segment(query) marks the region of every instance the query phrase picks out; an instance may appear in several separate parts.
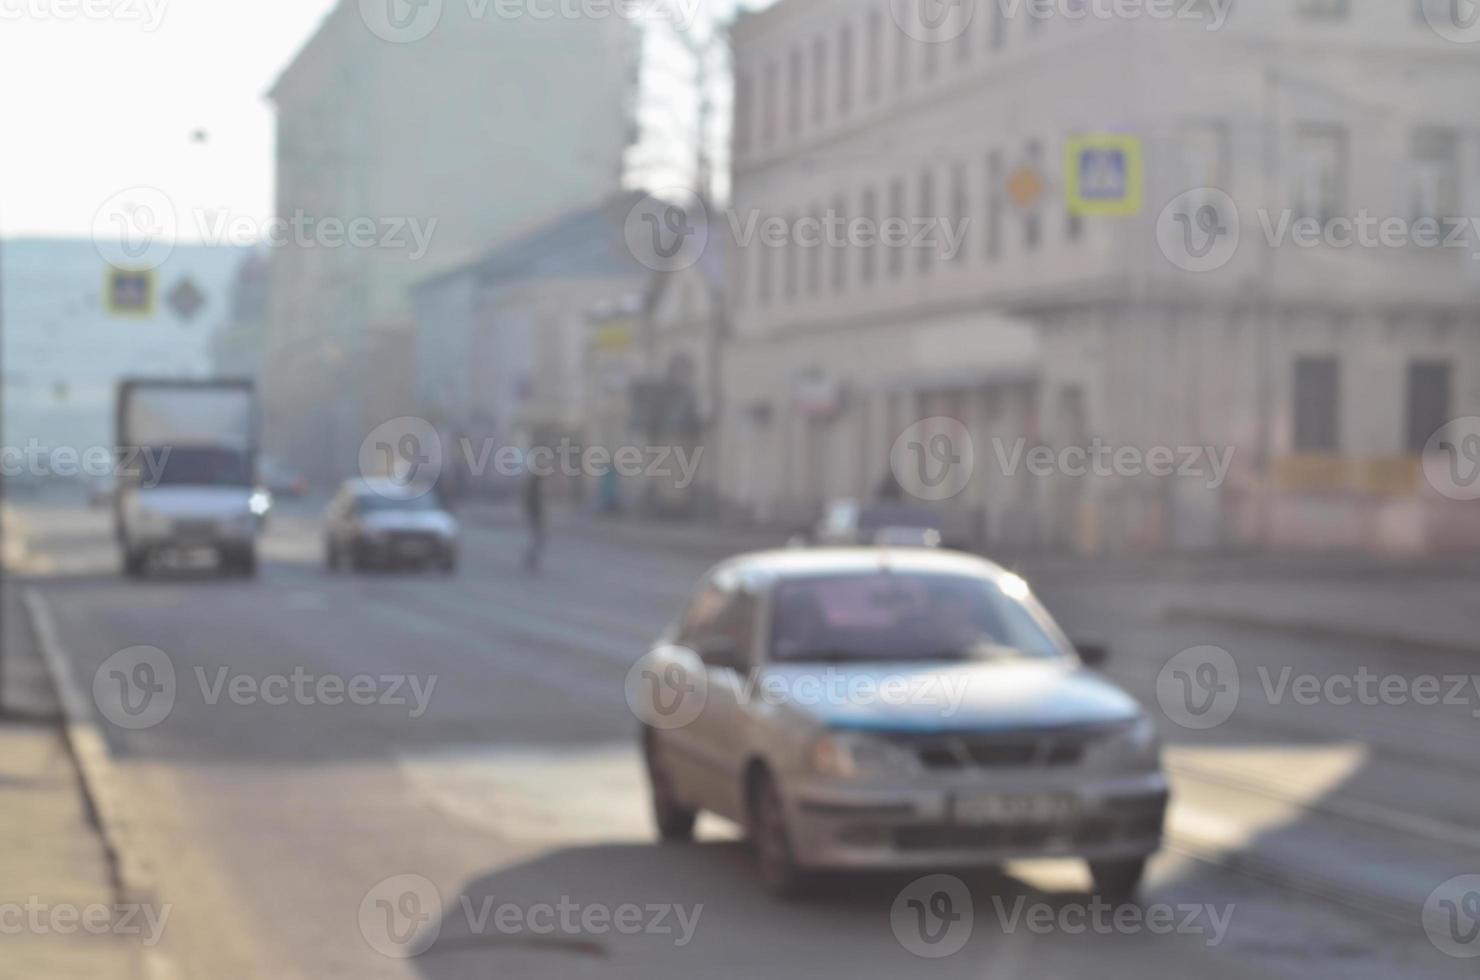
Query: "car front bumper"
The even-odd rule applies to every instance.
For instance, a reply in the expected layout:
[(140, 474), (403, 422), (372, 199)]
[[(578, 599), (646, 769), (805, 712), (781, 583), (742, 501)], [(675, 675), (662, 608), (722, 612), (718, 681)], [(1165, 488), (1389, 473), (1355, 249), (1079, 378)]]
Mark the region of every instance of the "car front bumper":
[[(805, 782), (784, 793), (795, 860), (811, 868), (920, 868), (998, 864), (1010, 860), (1050, 857), (1073, 857), (1094, 860), (1131, 859), (1148, 856), (1159, 848), (1170, 795), (1165, 774), (1154, 772), (1092, 775), (1078, 773), (1073, 779), (1009, 778), (970, 781), (924, 789), (880, 786), (858, 787), (831, 781)], [(1067, 812), (1051, 819), (978, 820), (961, 817), (957, 801), (984, 795), (1017, 798), (1050, 797), (1063, 804)]]

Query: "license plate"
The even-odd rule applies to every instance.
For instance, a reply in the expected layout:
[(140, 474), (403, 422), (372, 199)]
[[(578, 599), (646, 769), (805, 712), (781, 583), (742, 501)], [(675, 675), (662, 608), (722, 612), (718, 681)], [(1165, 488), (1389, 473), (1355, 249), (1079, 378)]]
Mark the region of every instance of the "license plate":
[(406, 541), (400, 543), (397, 547), (398, 553), (408, 557), (423, 557), (431, 553), (431, 547), (429, 543), (422, 541)]
[(1077, 800), (1071, 796), (1042, 794), (1020, 795), (991, 794), (987, 795), (958, 797), (955, 803), (954, 811), (956, 822), (968, 824), (993, 824), (1054, 823), (1071, 819), (1077, 812)]

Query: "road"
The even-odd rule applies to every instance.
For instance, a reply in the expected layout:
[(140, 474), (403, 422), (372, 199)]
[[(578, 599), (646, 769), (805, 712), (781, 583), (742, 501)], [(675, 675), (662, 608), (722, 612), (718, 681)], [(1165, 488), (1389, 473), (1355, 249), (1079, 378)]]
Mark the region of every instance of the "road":
[[(1283, 669), (1323, 677), (1363, 667), (1401, 678), (1469, 671), (1462, 658), (1379, 646), (1369, 648), (1162, 618), (1160, 610), (1213, 585), (1057, 575), (1040, 593), (1070, 631), (1104, 636), (1116, 651), (1108, 672), (1154, 710), (1177, 786), (1167, 849), (1155, 860), (1142, 906), (1172, 908), (1183, 928), (1075, 928), (1088, 880), (1074, 864), (1013, 864), (1004, 873), (962, 875), (973, 897), (969, 939), (954, 955), (928, 959), (911, 953), (894, 903), (915, 876), (843, 878), (802, 902), (778, 903), (760, 889), (732, 827), (702, 822), (698, 844), (655, 845), (623, 690), (626, 672), (683, 601), (707, 560), (557, 527), (544, 576), (521, 574), (517, 526), (468, 527), (460, 573), (332, 575), (323, 570), (313, 509), (289, 506), (272, 521), (260, 577), (250, 582), (184, 572), (138, 584), (119, 577), (102, 512), (33, 503), (19, 512), (27, 531), (26, 579), (81, 690), (92, 695), (127, 806), (127, 842), (172, 911), (163, 947), (182, 976), (322, 978), (879, 976), (1020, 977), (1165, 975), (1365, 978), (1474, 976), (1475, 961), (1447, 954), (1424, 930), (1421, 910), (1447, 880), (1480, 871), (1480, 763), (1473, 756), (1476, 705), (1298, 703), (1269, 691)], [(1158, 708), (1158, 679), (1172, 655), (1210, 644), (1233, 652), (1244, 687), (1234, 716), (1211, 730), (1188, 729)], [(164, 718), (129, 717), (103, 663), (140, 645), (163, 651), (176, 686)], [(412, 928), (426, 950), (412, 959), (385, 955)], [(1013, 914), (1039, 909), (1048, 925)]]

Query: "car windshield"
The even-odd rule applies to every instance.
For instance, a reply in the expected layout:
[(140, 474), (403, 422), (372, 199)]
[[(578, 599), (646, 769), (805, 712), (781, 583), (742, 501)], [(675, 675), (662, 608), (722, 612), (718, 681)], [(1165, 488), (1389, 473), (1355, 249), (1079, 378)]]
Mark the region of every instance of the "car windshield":
[(251, 483), (247, 460), (239, 453), (228, 450), (174, 447), (162, 455), (162, 461), (156, 482), (160, 485), (179, 486), (245, 486)]
[(440, 502), (434, 493), (427, 493), (416, 496), (392, 497), (371, 493), (359, 496), (357, 505), (360, 513), (413, 512), (433, 512), (443, 510)]
[(772, 659), (781, 662), (828, 662), (925, 660), (1054, 659), (1067, 657), (1067, 643), (1033, 597), (1013, 598), (990, 580), (968, 575), (875, 572), (788, 580), (776, 587), (771, 642)]

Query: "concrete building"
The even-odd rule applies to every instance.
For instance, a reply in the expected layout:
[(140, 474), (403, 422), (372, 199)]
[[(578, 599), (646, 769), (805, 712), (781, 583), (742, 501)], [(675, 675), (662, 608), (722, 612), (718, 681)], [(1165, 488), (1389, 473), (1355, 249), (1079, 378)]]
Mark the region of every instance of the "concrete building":
[(413, 287), (414, 330), (415, 411), (429, 420), (456, 444), (463, 436), (500, 447), (558, 446), (564, 440), (584, 444), (594, 393), (587, 385), (588, 318), (593, 308), (616, 297), (642, 295), (652, 274), (628, 249), (623, 229), (627, 217), (644, 195), (630, 191), (570, 213), (497, 246), (473, 262), (447, 271)]
[[(353, 470), (360, 441), (375, 424), (410, 410), (413, 400), (410, 285), (471, 259), (490, 245), (563, 212), (604, 199), (619, 188), (625, 150), (629, 146), (638, 48), (632, 22), (622, 18), (500, 17), (498, 7), (455, 3), (417, 8), (417, 22), (408, 28), (371, 20), (377, 6), (348, 1), (337, 6), (271, 89), (278, 112), (277, 212), (280, 222), (300, 222), (272, 253), (272, 294), (266, 374), (269, 391), (268, 441), (274, 451), (318, 479), (336, 479)], [(344, 241), (355, 222), (362, 228), (361, 246)]]
[[(831, 496), (866, 496), (930, 446), (963, 458), (935, 417), (961, 421), (972, 435), (971, 480), (939, 505), (980, 544), (1102, 551), (1265, 546), (1413, 550), (1480, 541), (1474, 507), (1445, 499), (1422, 479), (1419, 452), (1445, 420), (1480, 413), (1480, 265), (1467, 248), (1301, 246), (1275, 237), (1284, 216), (1331, 222), (1366, 214), (1405, 222), (1480, 212), (1480, 134), (1458, 93), (1480, 85), (1480, 49), (1443, 39), (1416, 3), (1239, 5), (1225, 24), (1204, 4), (1195, 20), (1035, 17), (993, 2), (963, 5), (968, 17), (935, 32), (895, 19), (903, 5), (877, 0), (786, 0), (736, 23), (735, 230), (769, 218), (903, 219), (941, 247), (741, 245), (732, 267), (733, 343), (726, 356), (725, 486), (757, 519), (798, 521)], [(1145, 183), (1129, 214), (1087, 213), (1068, 207), (1082, 156), (1069, 155), (1071, 138), (1111, 133), (1123, 162), (1139, 149)], [(1199, 447), (1233, 455), (1226, 475), (1161, 476), (1164, 453)], [(1064, 451), (1113, 453), (1104, 477), (1059, 463)], [(1022, 451), (1050, 451), (1056, 463), (1030, 473)], [(940, 224), (965, 230), (958, 244)]]
[(215, 373), (222, 376), (260, 378), (267, 337), (269, 265), (267, 257), (260, 252), (252, 252), (242, 257), (230, 288), (226, 309), (220, 318), (220, 324), (213, 338), (211, 355)]
[[(227, 314), (234, 275), (246, 252), (223, 246), (175, 245), (163, 263), (147, 274), (148, 287), (136, 309), (109, 308), (110, 267), (92, 240), (17, 238), (3, 242), (0, 321), (3, 325), (3, 444), (7, 449), (7, 469), (13, 471), (14, 452), (33, 444), (43, 449), (67, 448), (75, 454), (113, 445), (117, 381), (127, 377), (207, 378), (213, 374), (212, 348), (218, 327)], [(171, 302), (177, 295), (189, 302)]]

